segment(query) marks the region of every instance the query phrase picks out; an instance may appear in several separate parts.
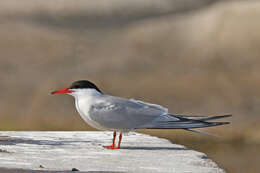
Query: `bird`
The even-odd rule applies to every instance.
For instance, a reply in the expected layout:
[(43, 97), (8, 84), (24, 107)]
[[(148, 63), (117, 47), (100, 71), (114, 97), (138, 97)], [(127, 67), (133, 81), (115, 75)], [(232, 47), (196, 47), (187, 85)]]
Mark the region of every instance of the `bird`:
[[(139, 100), (122, 98), (103, 93), (95, 84), (87, 80), (79, 80), (72, 83), (69, 87), (53, 91), (51, 94), (68, 94), (74, 97), (77, 111), (85, 122), (96, 129), (113, 131), (113, 136), (112, 145), (102, 146), (108, 149), (120, 149), (123, 133), (133, 131), (140, 129), (182, 129), (209, 135), (207, 132), (198, 130), (197, 128), (201, 128), (228, 124), (231, 122), (213, 122), (211, 121), (232, 116), (231, 114), (214, 116), (200, 116), (188, 115), (172, 114), (168, 112), (168, 109), (157, 104), (153, 104)], [(115, 144), (117, 133), (121, 133), (119, 135), (118, 145)]]

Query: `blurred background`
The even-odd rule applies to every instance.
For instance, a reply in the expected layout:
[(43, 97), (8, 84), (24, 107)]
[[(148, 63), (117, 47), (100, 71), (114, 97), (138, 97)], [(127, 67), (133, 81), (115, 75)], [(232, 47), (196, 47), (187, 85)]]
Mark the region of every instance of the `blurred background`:
[(0, 1), (0, 130), (95, 130), (84, 123), (76, 111), (72, 97), (63, 95), (51, 96), (50, 92), (56, 89), (67, 87), (74, 81), (82, 79), (87, 79), (97, 84), (103, 92), (123, 97), (139, 99), (168, 107), (171, 113), (201, 115), (218, 115), (232, 113), (231, 125), (212, 128), (206, 130), (217, 134), (222, 138), (215, 138), (178, 130), (144, 130), (140, 132), (167, 138), (173, 142), (185, 145), (191, 148), (204, 152), (228, 172), (244, 172), (251, 173), (260, 171), (260, 125), (260, 75), (260, 2), (256, 0), (138, 0), (125, 1), (119, 0), (102, 0), (96, 1), (76, 0), (56, 0), (52, 1), (34, 0), (21, 1), (17, 0)]

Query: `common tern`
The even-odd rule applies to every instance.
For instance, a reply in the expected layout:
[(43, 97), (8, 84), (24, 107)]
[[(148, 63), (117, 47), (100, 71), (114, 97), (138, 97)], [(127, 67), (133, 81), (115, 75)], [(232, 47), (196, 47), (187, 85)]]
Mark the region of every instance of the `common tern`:
[[(110, 149), (120, 149), (120, 146), (122, 138), (122, 133), (132, 131), (139, 129), (182, 129), (205, 134), (209, 133), (197, 130), (196, 128), (208, 127), (229, 124), (229, 122), (212, 122), (212, 120), (221, 119), (232, 115), (224, 115), (207, 117), (199, 116), (169, 114), (168, 109), (158, 105), (132, 99), (128, 99), (112, 96), (104, 93), (93, 83), (87, 80), (81, 80), (72, 83), (70, 87), (57, 90), (52, 92), (52, 94), (67, 94), (72, 95), (75, 99), (76, 108), (83, 120), (91, 126), (97, 129), (114, 131), (112, 145), (103, 147)], [(118, 146), (115, 145), (116, 133), (120, 132)]]

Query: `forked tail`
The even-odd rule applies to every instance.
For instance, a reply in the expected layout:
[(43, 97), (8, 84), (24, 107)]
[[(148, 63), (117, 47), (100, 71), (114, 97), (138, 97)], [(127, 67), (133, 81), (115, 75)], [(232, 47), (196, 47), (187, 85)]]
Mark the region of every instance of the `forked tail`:
[(198, 116), (180, 115), (176, 115), (168, 114), (166, 118), (154, 121), (151, 125), (149, 125), (146, 127), (144, 128), (151, 129), (182, 129), (207, 135), (211, 135), (209, 133), (201, 131), (196, 129), (196, 130), (193, 128), (202, 128), (207, 127), (218, 126), (223, 125), (230, 124), (230, 122), (212, 122), (212, 120), (215, 120), (230, 117), (233, 115), (225, 115), (206, 117)]

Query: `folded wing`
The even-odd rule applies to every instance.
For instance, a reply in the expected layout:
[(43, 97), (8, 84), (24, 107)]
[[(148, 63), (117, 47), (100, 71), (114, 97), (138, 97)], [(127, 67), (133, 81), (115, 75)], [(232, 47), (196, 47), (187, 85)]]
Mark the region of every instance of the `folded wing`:
[(168, 115), (168, 110), (161, 106), (131, 99), (130, 100), (117, 97), (110, 96), (106, 96), (103, 100), (97, 104), (94, 104), (91, 108), (89, 113), (92, 120), (107, 128), (114, 129), (138, 129), (145, 125), (150, 123), (157, 118), (162, 115)]
[(114, 129), (154, 129), (183, 129), (187, 130), (195, 128), (199, 128), (215, 126), (229, 124), (229, 122), (210, 122), (213, 120), (224, 118), (231, 116), (232, 115), (224, 115), (208, 117), (197, 116), (181, 115), (176, 115), (168, 114), (168, 110), (160, 105), (152, 104), (132, 99), (131, 100), (110, 96), (106, 96), (102, 102), (96, 104), (91, 107), (90, 112), (91, 119), (95, 121), (101, 125), (107, 128)]

